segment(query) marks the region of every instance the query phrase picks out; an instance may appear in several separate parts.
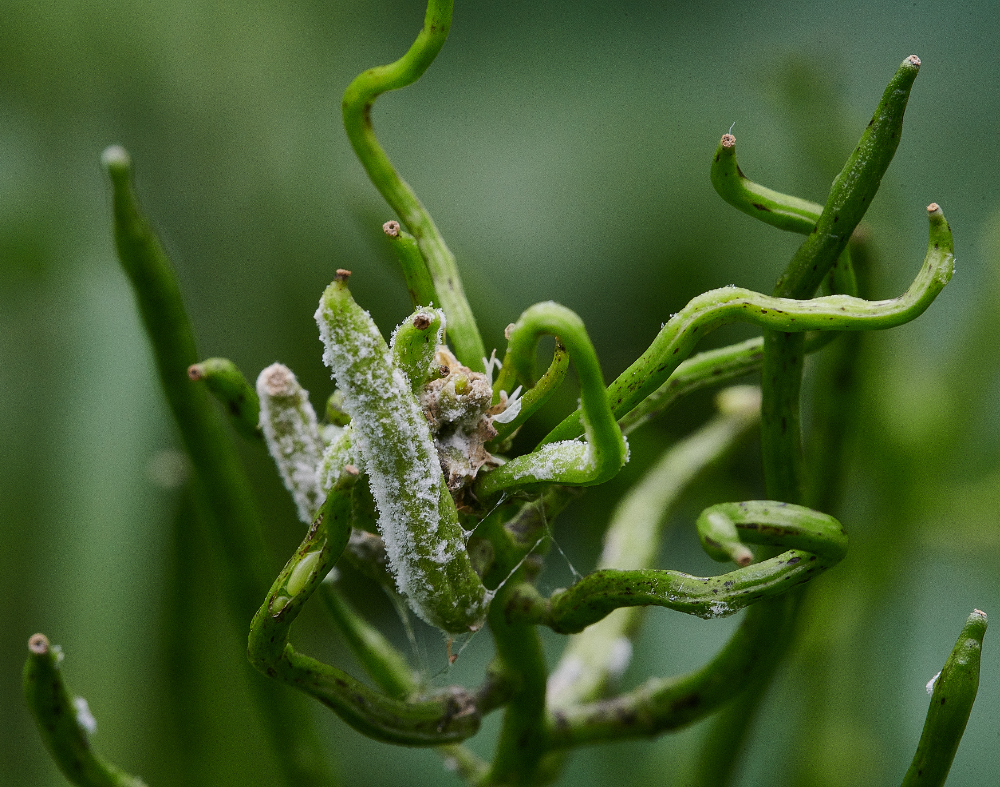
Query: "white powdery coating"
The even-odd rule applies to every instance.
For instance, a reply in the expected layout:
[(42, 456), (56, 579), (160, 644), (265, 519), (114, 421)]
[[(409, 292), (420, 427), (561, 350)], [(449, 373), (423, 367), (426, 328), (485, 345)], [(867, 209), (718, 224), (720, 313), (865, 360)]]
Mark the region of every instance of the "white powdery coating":
[(89, 708), (87, 700), (81, 696), (73, 697), (73, 703), (77, 724), (84, 730), (87, 735), (94, 735), (97, 731), (97, 723)]
[(434, 626), (434, 588), (420, 560), (429, 561), (444, 566), (465, 550), (461, 538), (443, 539), (439, 509), (442, 472), (428, 424), (404, 375), (392, 366), (389, 349), (367, 311), (362, 311), (367, 327), (364, 331), (345, 323), (345, 318), (326, 307), (324, 297), (315, 315), (325, 349), (323, 362), (330, 367), (336, 384), (344, 393), (344, 407), (352, 419), (354, 443), (361, 457), (379, 513), (378, 524), (396, 585), (418, 616)]
[(926, 685), (926, 691), (928, 695), (932, 695), (937, 681), (941, 673), (940, 671), (930, 679)]
[(318, 475), (323, 449), (315, 413), (308, 399), (308, 392), (303, 389), (289, 368), (276, 362), (263, 370), (258, 377), (256, 387), (260, 402), (260, 425), (270, 453), (275, 461), (286, 488), (291, 492), (296, 505), (299, 518), (307, 524), (311, 523), (323, 501)]

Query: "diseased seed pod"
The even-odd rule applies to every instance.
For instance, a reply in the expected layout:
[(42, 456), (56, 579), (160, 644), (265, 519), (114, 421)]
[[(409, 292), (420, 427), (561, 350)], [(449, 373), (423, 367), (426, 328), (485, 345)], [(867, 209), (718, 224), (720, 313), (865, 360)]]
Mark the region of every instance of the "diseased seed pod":
[(338, 271), (337, 279), (324, 291), (316, 317), (325, 349), (324, 362), (331, 367), (335, 381), (344, 394), (344, 405), (351, 418), (353, 437), (378, 508), (378, 523), (397, 588), (420, 618), (446, 631), (454, 633), (478, 629), (484, 620), (490, 596), (472, 567), (455, 505), (447, 489), (428, 424), (406, 375), (392, 363), (392, 353), (368, 313), (355, 303), (347, 287), (348, 271)]
[(293, 495), (300, 520), (307, 524), (311, 523), (324, 499), (318, 475), (323, 449), (316, 417), (306, 391), (289, 368), (278, 362), (262, 370), (257, 380), (257, 392), (260, 402), (260, 425), (270, 453), (275, 461), (286, 487)]

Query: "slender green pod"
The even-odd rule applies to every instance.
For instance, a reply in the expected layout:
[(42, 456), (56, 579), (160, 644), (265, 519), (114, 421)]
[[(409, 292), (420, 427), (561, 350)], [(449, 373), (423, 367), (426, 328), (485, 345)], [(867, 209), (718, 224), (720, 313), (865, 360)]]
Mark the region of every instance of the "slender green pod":
[(919, 57), (912, 55), (904, 60), (888, 84), (871, 120), (832, 186), (822, 213), (815, 227), (793, 257), (788, 267), (777, 283), (774, 294), (782, 297), (803, 298), (813, 295), (831, 267), (846, 247), (854, 230), (860, 222), (872, 201), (897, 148), (902, 132), (904, 114), (911, 88), (921, 65)]
[(63, 775), (71, 782), (82, 787), (145, 787), (141, 780), (125, 773), (96, 754), (91, 747), (89, 737), (97, 727), (84, 700), (79, 697), (72, 699), (63, 679), (60, 662), (64, 656), (58, 646), (51, 646), (44, 634), (32, 635), (28, 642), (29, 655), (23, 671), (23, 687), (27, 704), (34, 717), (44, 743)]
[(406, 376), (409, 381), (414, 394), (418, 394), (428, 380), (441, 376), (439, 368), (435, 361), (437, 349), (442, 342), (444, 326), (443, 314), (438, 310), (423, 306), (396, 328), (391, 337), (390, 344), (393, 362)]
[(965, 729), (978, 691), (982, 645), (987, 626), (987, 615), (979, 610), (974, 610), (968, 618), (949, 657), (940, 673), (928, 683), (928, 692), (932, 694), (929, 708), (915, 756), (903, 780), (902, 787), (939, 787), (944, 784)]
[(263, 440), (263, 435), (259, 427), (260, 404), (257, 393), (233, 362), (224, 358), (210, 358), (188, 367), (188, 376), (193, 381), (204, 381), (209, 391), (222, 405), (235, 429), (245, 437), (255, 440)]
[[(626, 436), (663, 413), (686, 395), (703, 388), (728, 382), (755, 371), (759, 370), (763, 355), (763, 339), (758, 337), (739, 343), (693, 355), (679, 365), (663, 384), (626, 414), (619, 418), (619, 425)], [(833, 332), (815, 332), (807, 335), (805, 348), (807, 353), (819, 351), (838, 336)]]
[(583, 420), (586, 442), (569, 440), (544, 446), (527, 455), (519, 456), (485, 475), (477, 484), (477, 495), (485, 499), (503, 490), (539, 483), (555, 483), (578, 486), (602, 483), (617, 474), (627, 459), (627, 444), (608, 405), (602, 373), (592, 344), (581, 319), (573, 311), (553, 302), (544, 302), (528, 308), (508, 331), (509, 346), (504, 361), (504, 369), (514, 369), (519, 379), (533, 381), (535, 349), (541, 335), (552, 334), (566, 347), (576, 367), (580, 383)]
[(398, 589), (421, 619), (452, 633), (480, 628), (490, 598), (471, 564), (454, 501), (450, 496), (426, 418), (404, 374), (393, 366), (389, 349), (368, 313), (355, 303), (347, 287), (348, 271), (338, 271), (337, 279), (324, 291), (316, 317), (325, 349), (324, 358), (345, 398), (345, 406), (352, 418), (353, 436), (379, 510), (379, 527)]
[[(710, 291), (695, 297), (666, 323), (648, 349), (608, 387), (607, 396), (615, 417), (622, 418), (666, 381), (704, 335), (718, 327), (734, 322), (745, 322), (778, 332), (877, 330), (895, 327), (915, 319), (927, 309), (950, 279), (954, 269), (953, 241), (951, 231), (939, 206), (933, 203), (928, 206), (929, 230), (928, 248), (922, 267), (906, 292), (894, 299), (871, 301), (840, 294), (804, 300), (767, 296), (742, 288), (730, 287)], [(570, 415), (545, 438), (544, 443), (570, 439), (582, 433), (581, 410)]]
[(371, 118), (373, 103), (383, 93), (408, 86), (420, 78), (443, 46), (451, 26), (453, 0), (429, 0), (423, 26), (407, 53), (394, 63), (369, 69), (357, 76), (346, 89), (342, 101), (344, 127), (356, 154), (376, 187), (416, 239), (439, 300), (435, 299), (447, 316), (449, 339), (459, 360), (474, 371), (482, 371), (485, 350), (474, 316), (466, 298), (455, 260), (429, 213), (408, 184), (401, 179), (375, 136)]
[[(782, 594), (839, 562), (846, 552), (847, 536), (839, 522), (830, 516), (799, 506), (771, 501), (747, 501), (719, 504), (706, 509), (698, 519), (699, 534), (709, 554), (719, 559), (735, 558), (741, 567), (729, 573), (714, 577), (698, 577), (675, 571), (646, 569), (631, 570), (601, 569), (591, 573), (569, 588), (556, 593), (545, 603), (530, 597), (520, 612), (514, 613), (516, 620), (522, 615), (561, 633), (578, 633), (620, 607), (660, 606), (708, 619), (730, 615), (760, 600)], [(746, 542), (786, 547), (782, 554), (756, 564), (750, 564), (751, 556), (735, 547), (741, 539)]]
[(289, 368), (277, 362), (261, 371), (256, 384), (260, 405), (260, 423), (269, 451), (277, 466), (285, 486), (293, 496), (300, 520), (307, 524), (313, 520), (324, 498), (320, 482), (320, 467), (324, 450), (315, 413), (305, 391)]
[(392, 220), (383, 224), (383, 230), (400, 264), (413, 306), (417, 308), (440, 303), (432, 278), (416, 239), (402, 229), (398, 221)]
[(723, 135), (714, 155), (710, 175), (712, 184), (718, 194), (727, 202), (748, 215), (780, 229), (807, 235), (813, 231), (822, 212), (822, 206), (810, 201), (777, 192), (753, 182), (744, 175), (736, 161), (736, 138), (730, 133)]
[(755, 680), (756, 676), (781, 654), (781, 642), (773, 634), (788, 627), (794, 606), (791, 596), (787, 595), (773, 602), (762, 602), (773, 605), (770, 616), (752, 614), (761, 606), (753, 608), (720, 652), (706, 664), (690, 673), (675, 677), (650, 679), (635, 689), (608, 699), (553, 708), (549, 714), (547, 739), (552, 750), (560, 750), (595, 743), (651, 737), (665, 731), (678, 729), (708, 716), (736, 700)]

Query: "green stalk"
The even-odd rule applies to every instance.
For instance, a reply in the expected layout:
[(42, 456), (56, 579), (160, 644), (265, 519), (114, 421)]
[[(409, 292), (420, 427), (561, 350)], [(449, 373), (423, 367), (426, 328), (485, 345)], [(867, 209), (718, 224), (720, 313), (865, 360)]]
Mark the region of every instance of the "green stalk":
[(547, 668), (538, 633), (533, 624), (510, 622), (505, 610), (510, 602), (516, 583), (511, 581), (500, 589), (487, 617), (504, 676), (517, 687), (506, 704), (500, 736), (489, 772), (483, 785), (537, 784), (543, 757), (549, 749), (545, 715)]
[(81, 787), (146, 787), (141, 780), (125, 773), (96, 754), (90, 745), (87, 723), (94, 724), (81, 698), (71, 699), (63, 678), (60, 665), (63, 655), (58, 646), (51, 646), (44, 634), (35, 634), (28, 641), (29, 656), (23, 669), (23, 687), (27, 704), (33, 715), (44, 743), (64, 776), (72, 783)]
[(939, 787), (944, 784), (965, 729), (978, 691), (982, 646), (987, 624), (987, 615), (979, 610), (974, 610), (968, 618), (953, 649), (940, 673), (932, 680), (932, 694), (929, 708), (915, 756), (903, 780), (902, 787)]
[[(486, 352), (473, 314), (467, 301), (454, 258), (430, 215), (410, 186), (401, 179), (375, 136), (371, 119), (371, 110), (376, 99), (385, 92), (405, 87), (417, 81), (431, 64), (444, 44), (451, 26), (453, 0), (429, 0), (423, 27), (407, 53), (394, 63), (369, 69), (357, 76), (345, 91), (342, 102), (343, 121), (350, 142), (373, 183), (417, 241), (438, 298), (447, 318), (448, 336), (459, 360), (474, 371), (483, 371)], [(419, 298), (427, 297), (426, 287), (416, 287)], [(425, 281), (418, 273), (410, 275)]]
[[(895, 153), (902, 132), (903, 118), (909, 94), (920, 65), (920, 59), (912, 55), (902, 63), (888, 85), (870, 123), (831, 188), (822, 214), (778, 281), (774, 291), (777, 297), (810, 298), (846, 249), (851, 236), (867, 210)], [(769, 327), (764, 333), (764, 355), (761, 373), (763, 395), (762, 412), (762, 453), (767, 496), (795, 503), (804, 502), (804, 469), (800, 416), (800, 393), (804, 361), (803, 337)], [(724, 742), (721, 748), (727, 755), (714, 760), (713, 768), (731, 774), (751, 719), (750, 709), (759, 706), (761, 692), (767, 689), (775, 667), (762, 673), (749, 694), (717, 721), (713, 735)], [(776, 621), (770, 636), (788, 645), (793, 632)], [(766, 606), (749, 614), (768, 615)], [(931, 235), (935, 235), (935, 219), (931, 218)], [(928, 254), (935, 245), (933, 236)]]
[[(241, 625), (252, 616), (261, 592), (270, 582), (261, 522), (251, 487), (222, 420), (204, 388), (191, 383), (187, 369), (198, 361), (193, 331), (186, 314), (175, 273), (134, 192), (131, 161), (125, 149), (113, 145), (101, 156), (113, 187), (114, 230), (118, 256), (132, 286), (159, 373), (160, 381), (194, 469), (197, 493), (214, 526), (218, 547), (223, 558), (225, 598), (231, 617)], [(326, 756), (299, 702), (286, 695), (275, 692), (267, 683), (251, 679), (251, 685), (286, 779), (291, 785), (330, 785), (332, 778), (323, 764)]]

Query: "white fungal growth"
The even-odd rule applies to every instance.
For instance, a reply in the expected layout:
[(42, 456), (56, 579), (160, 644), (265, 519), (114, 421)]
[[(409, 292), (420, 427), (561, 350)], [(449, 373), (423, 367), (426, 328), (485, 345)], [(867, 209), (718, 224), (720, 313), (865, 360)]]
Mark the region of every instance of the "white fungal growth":
[[(442, 501), (443, 475), (429, 425), (405, 375), (392, 364), (390, 350), (368, 313), (356, 305), (343, 285), (344, 277), (328, 288), (315, 315), (325, 349), (323, 358), (344, 396), (344, 407), (351, 417), (353, 443), (367, 476), (379, 512), (378, 525), (397, 588), (421, 619), (447, 630), (477, 626), (485, 614), (485, 590), (471, 569), (460, 525), (441, 516)], [(467, 587), (454, 587), (454, 578), (463, 575), (456, 567), (467, 567), (474, 581)], [(468, 618), (464, 626), (455, 621)]]
[(94, 735), (97, 731), (97, 723), (89, 708), (87, 700), (81, 696), (73, 697), (73, 704), (77, 723), (84, 732), (88, 735)]
[(308, 392), (302, 388), (289, 368), (276, 362), (263, 370), (257, 380), (256, 387), (260, 402), (260, 425), (270, 453), (275, 461), (286, 488), (291, 492), (301, 521), (310, 524), (323, 502), (318, 473), (323, 451), (316, 415), (309, 401)]
[(935, 687), (936, 682), (941, 674), (939, 670), (929, 681), (928, 681), (925, 688), (928, 695), (932, 695)]

